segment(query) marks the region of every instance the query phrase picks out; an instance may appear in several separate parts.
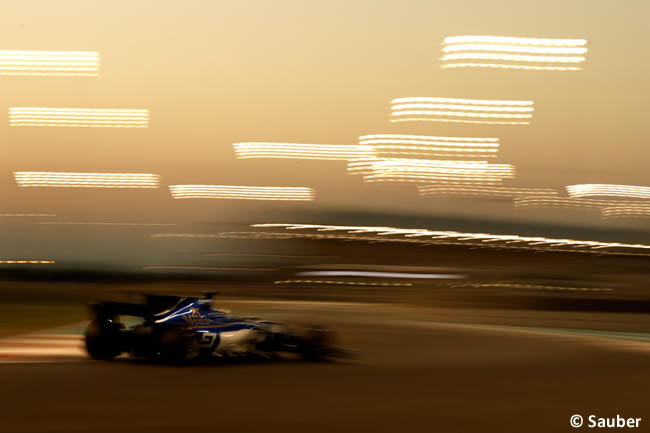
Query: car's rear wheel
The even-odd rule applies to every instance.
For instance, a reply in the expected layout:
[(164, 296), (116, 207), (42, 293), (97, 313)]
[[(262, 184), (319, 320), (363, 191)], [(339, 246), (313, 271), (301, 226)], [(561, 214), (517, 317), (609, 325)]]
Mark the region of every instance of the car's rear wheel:
[(99, 360), (111, 360), (121, 353), (119, 342), (119, 331), (117, 327), (109, 322), (102, 321), (98, 319), (94, 319), (89, 325), (85, 333), (85, 342), (87, 351), (91, 358)]
[(321, 361), (325, 359), (333, 353), (333, 349), (337, 341), (337, 334), (334, 328), (320, 326), (314, 326), (307, 329), (303, 332), (302, 345), (302, 354), (304, 359), (308, 361)]

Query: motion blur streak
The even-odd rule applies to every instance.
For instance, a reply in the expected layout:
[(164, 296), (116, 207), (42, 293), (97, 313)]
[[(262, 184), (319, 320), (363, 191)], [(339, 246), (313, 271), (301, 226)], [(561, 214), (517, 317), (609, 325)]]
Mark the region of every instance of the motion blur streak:
[(303, 187), (264, 187), (242, 186), (212, 185), (170, 185), (169, 188), (174, 199), (202, 198), (215, 199), (235, 199), (258, 200), (278, 200), (309, 201), (314, 200), (314, 192), (311, 188)]
[(446, 122), (453, 123), (483, 124), (515, 125), (529, 125), (531, 122), (519, 121), (485, 121), (475, 120), (453, 119), (432, 118), (422, 117), (407, 117), (405, 118), (400, 118), (390, 119), (390, 122), (424, 121)]
[(360, 144), (383, 144), (387, 143), (412, 144), (442, 144), (450, 146), (466, 146), (468, 145), (480, 147), (499, 147), (499, 138), (487, 137), (456, 137), (428, 136), (399, 134), (375, 134), (371, 135), (366, 135), (359, 137)]
[(524, 45), (551, 46), (567, 46), (569, 47), (582, 46), (586, 45), (587, 41), (583, 39), (572, 39), (528, 38), (516, 37), (467, 35), (468, 36), (453, 36), (444, 38), (444, 43), (449, 45), (454, 44), (479, 43), (496, 43), (501, 44)]
[(429, 274), (409, 273), (387, 272), (357, 271), (351, 271), (336, 270), (332, 271), (314, 271), (300, 272), (295, 275), (300, 276), (340, 276), (363, 277), (394, 278), (419, 279), (455, 279), (466, 278), (466, 276), (457, 274)]
[(99, 72), (99, 53), (90, 51), (46, 51), (24, 50), (0, 50), (0, 75), (16, 75), (65, 76), (97, 76)]
[(432, 97), (408, 97), (393, 99), (391, 106), (391, 120), (399, 119), (420, 120), (418, 119), (435, 121), (446, 120), (466, 120), (464, 119), (446, 119), (450, 117), (457, 117), (466, 118), (470, 121), (476, 122), (493, 121), (488, 119), (532, 119), (533, 101), (487, 100)]
[(619, 197), (628, 197), (635, 198), (650, 199), (650, 187), (624, 185), (608, 184), (578, 184), (576, 185), (570, 185), (566, 187), (569, 195), (573, 197), (606, 196)]
[(210, 257), (224, 256), (241, 257), (262, 257), (285, 258), (308, 259), (340, 259), (340, 256), (329, 256), (307, 255), (293, 255), (271, 254), (251, 254), (229, 253), (208, 253), (203, 256)]
[[(516, 119), (531, 118), (532, 114), (512, 114), (490, 113), (477, 113), (471, 112), (449, 111), (423, 110), (409, 110), (397, 111), (401, 109), (397, 108), (393, 112), (392, 116), (408, 116), (415, 115), (438, 116), (451, 116), (466, 117), (489, 118), (511, 118)], [(406, 105), (404, 105), (405, 109)]]
[(556, 54), (583, 54), (587, 52), (587, 48), (579, 47), (555, 47), (527, 45), (485, 44), (453, 44), (444, 47), (442, 52), (475, 51), (498, 51), (518, 53)]
[(444, 184), (449, 181), (454, 182), (464, 182), (469, 185), (473, 185), (477, 184), (484, 185), (497, 185), (501, 183), (501, 179), (496, 177), (491, 177), (487, 176), (481, 178), (473, 176), (446, 176), (435, 174), (411, 174), (384, 172), (382, 172), (365, 175), (364, 182), (399, 182), (422, 183), (427, 183)]
[(528, 113), (534, 111), (534, 108), (530, 107), (514, 106), (492, 106), (472, 105), (425, 103), (411, 103), (407, 104), (397, 104), (393, 105), (393, 110), (418, 109), (433, 109), (456, 110), (461, 110), (485, 112), (511, 112)]
[(564, 66), (545, 66), (523, 65), (512, 64), (492, 63), (450, 63), (441, 65), (441, 69), (466, 68), (470, 68), (474, 67), (479, 68), (511, 69), (522, 70), (537, 70), (560, 71), (579, 71), (583, 69), (582, 67)]
[(348, 165), (348, 170), (351, 174), (360, 173), (364, 175), (364, 180), (369, 182), (381, 180), (386, 181), (420, 181), (424, 182), (451, 181), (499, 182), (505, 178), (513, 178), (515, 172), (514, 167), (508, 164), (489, 164), (484, 161), (462, 161), (392, 158), (382, 158), (368, 161), (351, 161)]
[(309, 280), (300, 279), (296, 280), (283, 280), (275, 281), (274, 284), (324, 284), (345, 285), (368, 286), (396, 286), (409, 287), (414, 285), (411, 283), (405, 283), (371, 282), (349, 281), (319, 280)]
[(567, 246), (577, 248), (602, 249), (609, 248), (650, 250), (650, 245), (605, 242), (586, 240), (560, 239), (541, 237), (534, 237), (514, 235), (502, 235), (479, 233), (467, 233), (451, 231), (434, 231), (419, 229), (403, 229), (391, 227), (351, 226), (318, 225), (308, 224), (255, 224), (251, 227), (264, 228), (282, 227), (288, 230), (297, 230), (336, 231), (345, 231), (349, 233), (374, 233), (380, 236), (397, 235), (407, 237), (426, 237), (432, 240), (443, 239), (451, 239), (477, 241), (481, 243), (492, 242), (502, 242), (506, 245), (519, 242), (534, 246), (542, 245), (557, 246)]
[(476, 180), (476, 178), (451, 177), (447, 176), (427, 175), (398, 175), (387, 173), (380, 173), (376, 174), (364, 175), (364, 181), (369, 183), (384, 182), (396, 182), (415, 183), (426, 184), (472, 186), (492, 186), (499, 185), (502, 183), (500, 179), (496, 178), (485, 178), (481, 180)]
[(473, 284), (465, 284), (462, 286), (469, 286), (479, 288), (497, 287), (498, 288), (516, 288), (538, 290), (561, 291), (614, 291), (610, 288), (577, 287), (554, 286), (544, 285), (518, 284), (516, 283), (475, 283)]
[(54, 214), (39, 214), (19, 213), (9, 213), (5, 214), (0, 214), (0, 217), (55, 217), (58, 215)]
[(161, 269), (165, 269), (188, 270), (208, 270), (231, 271), (276, 271), (280, 269), (268, 268), (254, 268), (216, 267), (185, 266), (147, 266), (142, 268), (146, 270)]
[(393, 99), (392, 104), (415, 103), (435, 103), (460, 104), (495, 106), (532, 106), (534, 101), (508, 100), (493, 100), (471, 99), (446, 98), (440, 97), (405, 97), (403, 98), (397, 98)]
[(441, 160), (417, 159), (393, 158), (382, 158), (377, 160), (365, 161), (354, 161), (349, 164), (350, 171), (364, 170), (366, 164), (371, 164), (373, 169), (382, 169), (386, 170), (401, 169), (415, 171), (425, 171), (445, 173), (457, 173), (470, 174), (475, 173), (484, 174), (491, 173), (508, 175), (513, 174), (514, 167), (508, 164), (490, 164), (485, 161)]
[(650, 203), (646, 205), (620, 205), (601, 207), (601, 216), (605, 218), (616, 218), (639, 217), (650, 217)]
[(563, 62), (570, 63), (577, 63), (585, 61), (585, 57), (565, 56), (541, 56), (519, 55), (507, 54), (485, 53), (457, 53), (455, 54), (447, 54), (443, 56), (443, 60), (502, 60), (509, 61), (532, 62), (552, 62), (559, 63)]
[(423, 155), (445, 157), (455, 157), (459, 156), (470, 157), (494, 157), (498, 151), (499, 143), (499, 138), (457, 137), (448, 137), (390, 134), (374, 134), (359, 137), (359, 144), (373, 147), (377, 154)]
[[(589, 247), (593, 241), (572, 241), (576, 244), (566, 243), (571, 240), (563, 239), (563, 243), (554, 244), (555, 239), (551, 239), (539, 237), (533, 238), (538, 242), (530, 242), (521, 237), (514, 235), (496, 235), (491, 239), (476, 240), (472, 237), (466, 237), (467, 233), (449, 232), (437, 232), (449, 234), (425, 239), (416, 238), (421, 234), (404, 235), (404, 237), (392, 238), (383, 233), (372, 236), (366, 235), (360, 235), (353, 231), (347, 234), (298, 233), (276, 232), (222, 232), (220, 233), (167, 233), (153, 234), (152, 238), (201, 238), (224, 239), (267, 240), (278, 240), (299, 239), (324, 240), (364, 241), (370, 243), (392, 243), (415, 244), (425, 246), (442, 245), (465, 246), (490, 249), (503, 249), (560, 252), (581, 253), (603, 255), (630, 256), (641, 256), (648, 257), (650, 254), (643, 252), (639, 253), (635, 252), (595, 250), (595, 248), (604, 248), (604, 243), (596, 242), (593, 247)], [(608, 248), (625, 248), (626, 244), (611, 243)], [(638, 248), (650, 248), (650, 246), (638, 244)], [(558, 246), (566, 247), (568, 248), (558, 248)]]
[(427, 197), (444, 195), (474, 197), (487, 197), (508, 198), (538, 196), (557, 196), (557, 191), (552, 189), (526, 188), (496, 187), (481, 187), (477, 186), (471, 187), (419, 185), (418, 188), (420, 195)]
[(56, 261), (50, 260), (0, 260), (0, 264), (54, 264), (55, 262)]
[(243, 159), (256, 158), (304, 159), (329, 160), (345, 160), (363, 158), (371, 158), (375, 156), (373, 148), (368, 146), (344, 145), (307, 144), (287, 143), (254, 142), (233, 143), (237, 158)]
[(14, 176), (19, 187), (81, 187), (85, 188), (89, 187), (96, 188), (158, 188), (159, 180), (159, 176), (154, 174), (132, 173), (92, 173), (70, 172), (15, 172)]
[[(575, 71), (583, 69), (573, 65), (586, 61), (584, 55), (587, 51), (586, 45), (587, 41), (583, 39), (552, 39), (518, 38), (494, 36), (457, 36), (444, 38), (442, 52), (443, 52), (441, 68), (462, 68), (483, 67), (526, 70)], [(479, 62), (458, 62), (458, 61), (475, 60)], [(551, 63), (557, 65), (547, 65)]]
[(130, 128), (147, 128), (149, 121), (149, 109), (108, 109), (74, 108), (30, 107), (10, 107), (9, 112), (10, 126), (41, 126), (64, 127), (107, 127)]
[(36, 224), (45, 225), (87, 225), (110, 226), (174, 226), (177, 224), (171, 223), (139, 223), (117, 222), (57, 222), (50, 221), (46, 222), (39, 222)]
[(517, 197), (515, 200), (515, 205), (523, 207), (583, 207), (590, 208), (606, 206), (627, 205), (634, 206), (638, 205), (641, 206), (646, 203), (642, 201), (625, 201), (609, 200), (587, 199), (563, 197)]

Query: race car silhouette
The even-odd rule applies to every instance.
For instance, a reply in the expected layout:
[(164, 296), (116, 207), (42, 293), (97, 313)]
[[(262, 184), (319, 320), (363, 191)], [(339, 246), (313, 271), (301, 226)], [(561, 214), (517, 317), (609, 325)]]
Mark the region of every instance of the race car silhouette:
[[(192, 297), (145, 295), (146, 303), (102, 302), (93, 304), (94, 316), (85, 333), (86, 350), (92, 359), (109, 360), (123, 353), (136, 357), (176, 362), (212, 357), (228, 357), (252, 355), (270, 358), (285, 353), (299, 354), (306, 360), (315, 361), (330, 358), (351, 356), (351, 352), (335, 345), (336, 333), (333, 328), (320, 326), (305, 327), (297, 331), (285, 324), (251, 317), (239, 317), (230, 315), (229, 311), (213, 308), (213, 293), (208, 293), (204, 298)], [(133, 316), (141, 319), (136, 326), (127, 326), (123, 318)]]

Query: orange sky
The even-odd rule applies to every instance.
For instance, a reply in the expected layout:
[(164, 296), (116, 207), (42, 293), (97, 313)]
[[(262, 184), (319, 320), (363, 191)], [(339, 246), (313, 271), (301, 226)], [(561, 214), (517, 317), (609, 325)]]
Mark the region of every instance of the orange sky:
[[(1, 149), (0, 168), (0, 213), (57, 213), (59, 220), (193, 222), (214, 214), (237, 217), (284, 205), (217, 200), (171, 200), (166, 185), (190, 183), (269, 186), (305, 186), (317, 189), (317, 201), (290, 205), (303, 209), (376, 209), (410, 213), (462, 215), (549, 222), (570, 222), (598, 225), (647, 227), (647, 220), (601, 220), (597, 210), (515, 209), (511, 203), (461, 199), (421, 199), (413, 184), (363, 184), (360, 178), (346, 175), (346, 164), (340, 161), (236, 160), (231, 143), (243, 141), (279, 141), (305, 143), (355, 144), (359, 135), (381, 133), (491, 137), (501, 137), (500, 156), (489, 162), (514, 164), (518, 175), (504, 185), (519, 187), (562, 188), (575, 183), (612, 183), (650, 186), (648, 110), (650, 65), (647, 55), (649, 4), (645, 2), (565, 1), (304, 1), (72, 1), (5, 1), (0, 18), (0, 49), (71, 50), (99, 51), (101, 58), (100, 77), (0, 77), (0, 89), (5, 111), (12, 106), (147, 108), (152, 113), (149, 129), (13, 128), (0, 118)], [(542, 72), (491, 70), (440, 70), (440, 44), (446, 35), (478, 34), (552, 38), (583, 38), (589, 41), (584, 72)], [(390, 124), (390, 99), (408, 96), (534, 100), (536, 110), (531, 126), (454, 125), (430, 122)], [(12, 171), (144, 172), (161, 174), (161, 189), (136, 191), (17, 188)]]

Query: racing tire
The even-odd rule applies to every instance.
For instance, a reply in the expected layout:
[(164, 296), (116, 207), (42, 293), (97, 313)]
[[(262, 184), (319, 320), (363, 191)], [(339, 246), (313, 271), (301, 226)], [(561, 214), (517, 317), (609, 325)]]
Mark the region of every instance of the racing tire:
[(302, 343), (302, 356), (307, 361), (314, 362), (323, 361), (334, 352), (334, 348), (337, 340), (337, 333), (333, 328), (320, 326), (314, 326), (307, 329), (303, 332)]
[(94, 319), (89, 325), (85, 333), (85, 339), (86, 349), (90, 357), (97, 360), (111, 360), (121, 353), (119, 341), (119, 329), (110, 323), (104, 322), (98, 319)]

